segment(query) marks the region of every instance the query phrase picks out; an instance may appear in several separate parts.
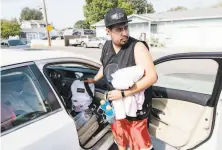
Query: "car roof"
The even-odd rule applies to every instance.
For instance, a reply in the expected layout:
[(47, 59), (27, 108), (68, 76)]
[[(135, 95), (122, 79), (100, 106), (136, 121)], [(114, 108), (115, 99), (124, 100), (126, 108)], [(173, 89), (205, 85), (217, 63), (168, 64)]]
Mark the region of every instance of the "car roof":
[(22, 63), (35, 61), (48, 59), (63, 58), (71, 58), (69, 57), (84, 59), (90, 60), (100, 64), (100, 62), (92, 58), (81, 55), (74, 54), (73, 52), (68, 52), (56, 50), (38, 50), (32, 51), (34, 50), (27, 51), (29, 50), (13, 49), (1, 49), (0, 52), (1, 59), (0, 64), (1, 67), (16, 64)]

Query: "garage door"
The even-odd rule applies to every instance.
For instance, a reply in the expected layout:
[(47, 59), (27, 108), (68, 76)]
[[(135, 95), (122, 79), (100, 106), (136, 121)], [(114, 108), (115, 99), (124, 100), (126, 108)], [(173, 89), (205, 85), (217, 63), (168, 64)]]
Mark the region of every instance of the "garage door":
[(175, 46), (182, 47), (199, 47), (201, 44), (201, 28), (197, 27), (185, 27), (183, 28), (177, 28), (173, 30), (173, 33), (171, 38), (172, 40), (173, 45)]
[(212, 48), (222, 48), (222, 41), (221, 43), (222, 37), (222, 26), (212, 26), (210, 27), (205, 27), (202, 33), (203, 33), (203, 34), (202, 38), (203, 37), (202, 43), (205, 47), (209, 48), (207, 47)]
[(148, 27), (149, 29), (148, 23), (132, 23), (134, 24), (129, 24), (129, 30), (130, 36), (135, 37), (133, 38), (139, 39), (139, 38), (142, 32), (143, 33), (148, 33)]
[(172, 40), (173, 46), (180, 47), (191, 47), (210, 48), (222, 48), (221, 40), (222, 38), (222, 26), (204, 26), (200, 27), (186, 27), (173, 29), (173, 33), (171, 38)]

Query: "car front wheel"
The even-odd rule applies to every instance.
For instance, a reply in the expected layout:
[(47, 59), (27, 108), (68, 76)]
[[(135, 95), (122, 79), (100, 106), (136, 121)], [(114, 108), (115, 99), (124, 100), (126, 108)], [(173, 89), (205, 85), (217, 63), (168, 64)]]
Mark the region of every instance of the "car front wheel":
[(86, 43), (84, 43), (82, 44), (84, 48), (88, 48), (87, 47)]
[(99, 46), (99, 49), (101, 49), (103, 48), (103, 44), (99, 44), (98, 48)]

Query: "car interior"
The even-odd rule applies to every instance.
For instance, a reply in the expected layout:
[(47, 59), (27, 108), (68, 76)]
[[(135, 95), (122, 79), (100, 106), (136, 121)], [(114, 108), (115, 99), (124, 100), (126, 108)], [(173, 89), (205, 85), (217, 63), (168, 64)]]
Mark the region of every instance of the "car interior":
[[(76, 80), (83, 80), (88, 78), (92, 78), (96, 75), (97, 71), (95, 69), (86, 67), (84, 66), (79, 66), (67, 64), (59, 64), (55, 65), (50, 65), (46, 67), (45, 68), (45, 72), (50, 80), (53, 84), (56, 91), (61, 97), (62, 100), (65, 106), (68, 113), (74, 118), (79, 113), (72, 111), (72, 105), (71, 96), (72, 98), (71, 87), (72, 83)], [(87, 149), (101, 145), (104, 141), (104, 140), (113, 139), (110, 127), (106, 121), (104, 120), (104, 116), (98, 112), (97, 111), (98, 108), (100, 104), (100, 100), (104, 100), (107, 87), (105, 85), (104, 81), (101, 80), (95, 84), (95, 96), (93, 102), (93, 103), (95, 110), (91, 119), (84, 125), (79, 129), (77, 130), (78, 132), (80, 144), (82, 148)]]
[[(165, 149), (173, 150), (174, 149), (191, 149), (205, 141), (210, 135), (213, 124), (214, 114), (214, 105), (209, 105), (211, 94), (204, 94), (202, 93), (176, 89), (165, 87), (160, 86), (162, 85), (154, 85), (153, 88), (152, 101), (151, 120), (148, 127), (150, 135), (156, 139), (156, 142), (163, 143), (165, 144)], [(45, 66), (45, 73), (53, 84), (56, 90), (62, 98), (67, 109), (74, 118), (77, 113), (71, 113), (71, 109), (72, 105), (71, 100), (71, 96), (72, 96), (70, 88), (72, 83), (76, 80), (83, 80), (89, 78), (93, 78), (96, 74), (98, 68), (95, 68), (87, 66), (70, 64), (53, 64)], [(96, 113), (96, 117), (99, 123), (99, 127), (95, 127), (97, 130), (88, 138), (81, 141), (82, 137), (86, 131), (87, 126), (83, 127), (83, 130), (78, 130), (81, 147), (86, 148), (92, 147), (104, 140), (100, 140), (105, 137), (112, 138), (112, 134), (107, 123), (104, 123), (102, 117), (97, 114)], [(98, 108), (100, 104), (100, 100), (104, 99), (105, 92), (107, 92), (108, 88), (105, 81), (103, 79), (95, 83), (96, 92), (95, 90), (95, 98), (94, 103), (96, 104), (96, 108)], [(218, 65), (217, 63), (215, 70), (217, 73)], [(217, 81), (216, 74), (215, 75), (215, 79), (213, 83)]]

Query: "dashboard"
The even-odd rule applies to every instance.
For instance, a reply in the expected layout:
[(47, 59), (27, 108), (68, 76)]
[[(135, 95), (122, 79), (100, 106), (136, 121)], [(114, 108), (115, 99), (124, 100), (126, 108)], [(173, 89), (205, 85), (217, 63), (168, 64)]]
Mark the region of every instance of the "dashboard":
[(52, 70), (52, 71), (49, 72), (49, 77), (52, 79), (57, 80), (55, 79), (60, 79), (61, 78), (61, 74), (58, 72)]

